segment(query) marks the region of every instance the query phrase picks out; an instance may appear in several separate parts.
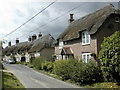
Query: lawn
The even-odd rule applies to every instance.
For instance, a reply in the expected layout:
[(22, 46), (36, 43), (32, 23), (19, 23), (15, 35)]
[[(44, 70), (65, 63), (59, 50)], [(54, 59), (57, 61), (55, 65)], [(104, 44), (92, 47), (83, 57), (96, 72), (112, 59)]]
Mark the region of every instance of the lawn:
[(24, 88), (24, 87), (16, 77), (11, 73), (7, 72), (3, 72), (3, 88)]

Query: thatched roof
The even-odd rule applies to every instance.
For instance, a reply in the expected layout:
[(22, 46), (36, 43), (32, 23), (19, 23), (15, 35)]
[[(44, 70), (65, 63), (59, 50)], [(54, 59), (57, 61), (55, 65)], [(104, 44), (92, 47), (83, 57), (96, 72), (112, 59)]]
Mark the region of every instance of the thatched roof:
[(6, 55), (4, 54), (8, 55), (12, 53), (15, 54), (17, 52), (22, 52), (26, 50), (29, 50), (33, 44), (33, 42), (23, 42), (19, 43), (15, 45), (8, 47), (4, 48), (3, 51), (3, 55)]
[(25, 41), (27, 42), (22, 42), (15, 45), (16, 48), (13, 50), (13, 53), (17, 52), (21, 52), (29, 50), (33, 44), (33, 42), (29, 42)]
[(4, 49), (3, 50), (4, 55), (8, 55), (12, 53), (14, 54), (18, 52), (21, 53), (22, 52), (26, 52), (27, 51), (31, 53), (31, 52), (35, 52), (39, 51), (44, 48), (49, 47), (53, 47), (54, 38), (49, 34), (47, 35), (46, 35), (35, 40), (36, 41), (28, 42), (29, 41), (19, 43), (15, 45), (8, 47), (7, 47)]
[(40, 39), (35, 40), (33, 45), (29, 51), (28, 50), (29, 53), (33, 52), (37, 52), (46, 47), (52, 47), (53, 46), (54, 38), (49, 34), (47, 35), (46, 35), (42, 37), (38, 38)]
[(66, 41), (76, 39), (80, 37), (79, 35), (81, 35), (78, 33), (84, 30), (86, 30), (90, 33), (88, 34), (93, 34), (97, 32), (98, 29), (103, 23), (107, 18), (109, 16), (113, 13), (117, 12), (119, 11), (115, 9), (113, 5), (109, 5), (105, 7), (92, 13), (77, 20), (71, 23), (67, 28), (58, 38), (59, 39), (63, 39), (61, 40)]

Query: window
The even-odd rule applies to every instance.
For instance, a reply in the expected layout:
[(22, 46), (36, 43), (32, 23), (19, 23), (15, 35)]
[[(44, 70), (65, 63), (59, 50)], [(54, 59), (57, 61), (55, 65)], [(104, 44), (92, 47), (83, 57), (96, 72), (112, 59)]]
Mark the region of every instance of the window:
[(91, 53), (84, 53), (83, 52), (82, 57), (83, 62), (84, 62), (88, 63), (91, 58)]
[(62, 49), (64, 45), (65, 44), (61, 41), (60, 43), (59, 41), (59, 49)]
[(87, 31), (83, 31), (85, 32), (82, 32), (82, 45), (90, 44), (90, 36)]
[(115, 22), (119, 22), (120, 21), (119, 17), (115, 17)]

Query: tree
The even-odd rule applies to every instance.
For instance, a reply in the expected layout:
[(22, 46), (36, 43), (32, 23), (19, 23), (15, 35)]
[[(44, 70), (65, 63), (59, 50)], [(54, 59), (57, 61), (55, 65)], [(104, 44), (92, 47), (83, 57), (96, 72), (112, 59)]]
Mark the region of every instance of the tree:
[(99, 57), (98, 57), (100, 61), (101, 65), (101, 69), (103, 73), (105, 80), (106, 81), (111, 81), (118, 82), (120, 85), (120, 31), (115, 32), (113, 35), (109, 36), (111, 37), (104, 38), (104, 40), (102, 44), (101, 45), (101, 51), (99, 53)]

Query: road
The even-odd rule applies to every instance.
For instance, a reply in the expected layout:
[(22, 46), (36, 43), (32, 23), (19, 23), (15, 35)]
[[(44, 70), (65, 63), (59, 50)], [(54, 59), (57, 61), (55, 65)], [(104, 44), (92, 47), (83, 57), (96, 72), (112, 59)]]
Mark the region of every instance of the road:
[(26, 66), (18, 64), (7, 64), (3, 63), (3, 65), (15, 75), (25, 87), (26, 88), (81, 88), (75, 85), (71, 85), (73, 84), (67, 83), (62, 81), (49, 76), (43, 74), (35, 71), (32, 69)]

